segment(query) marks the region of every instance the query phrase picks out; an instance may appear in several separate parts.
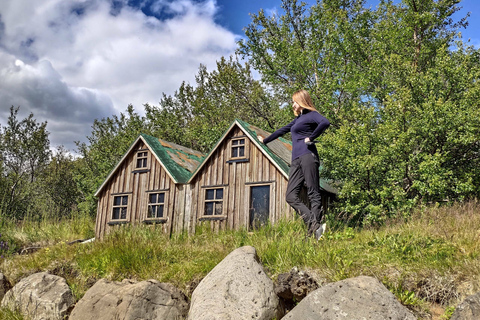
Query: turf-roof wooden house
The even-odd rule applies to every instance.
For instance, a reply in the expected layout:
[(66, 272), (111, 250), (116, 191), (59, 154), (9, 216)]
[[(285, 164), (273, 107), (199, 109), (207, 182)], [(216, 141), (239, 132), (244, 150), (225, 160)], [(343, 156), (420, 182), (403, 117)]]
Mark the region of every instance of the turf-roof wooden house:
[[(236, 120), (226, 132), (196, 170), (188, 182), (191, 189), (192, 199), (191, 203), (188, 207), (192, 207), (189, 228), (192, 233), (197, 223), (208, 221), (214, 230), (246, 228), (251, 229), (268, 222), (273, 223), (282, 218), (293, 218), (294, 210), (286, 203), (285, 198), (291, 156), (292, 146), (290, 141), (280, 138), (265, 145), (257, 139), (258, 134), (265, 137), (270, 134), (265, 131), (240, 120)], [(337, 191), (321, 179), (322, 202), (327, 207)]]
[[(187, 148), (142, 134), (136, 140), (96, 193), (99, 198), (96, 227), (96, 238), (102, 238), (114, 225), (128, 223), (163, 223), (163, 231), (169, 234), (184, 230), (192, 234), (199, 223), (207, 223), (215, 230), (246, 228), (250, 229), (268, 222), (273, 223), (284, 217), (293, 218), (294, 210), (286, 203), (285, 198), (292, 147), (291, 142), (281, 138), (275, 140), (266, 145), (259, 142), (257, 135), (266, 136), (270, 134), (241, 120), (235, 120), (207, 156)], [(337, 191), (321, 179), (322, 204), (327, 207)]]
[(164, 233), (180, 232), (184, 229), (185, 210), (186, 196), (190, 197), (189, 191), (185, 184), (203, 159), (204, 155), (197, 151), (144, 134), (140, 134), (119, 162), (96, 192), (95, 196), (99, 198), (98, 203), (95, 233), (97, 238), (103, 238), (115, 225), (130, 223), (161, 224)]

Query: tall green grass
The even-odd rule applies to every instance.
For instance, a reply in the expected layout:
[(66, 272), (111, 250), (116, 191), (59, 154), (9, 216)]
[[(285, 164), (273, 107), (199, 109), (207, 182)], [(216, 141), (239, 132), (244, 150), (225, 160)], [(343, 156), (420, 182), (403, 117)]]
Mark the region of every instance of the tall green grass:
[(168, 238), (152, 226), (126, 226), (118, 229), (103, 240), (85, 244), (67, 245), (68, 241), (74, 238), (87, 238), (93, 231), (93, 222), (87, 223), (83, 221), (57, 222), (52, 226), (45, 221), (41, 224), (24, 226), (10, 225), (6, 234), (23, 239), (31, 239), (37, 243), (45, 243), (49, 246), (33, 254), (24, 256), (12, 255), (3, 260), (0, 265), (0, 271), (14, 282), (31, 273), (43, 270), (65, 277), (77, 299), (81, 298), (87, 289), (100, 278), (120, 281), (126, 278), (139, 280), (150, 279), (173, 283), (189, 295), (199, 281), (227, 255), (236, 248), (247, 245), (255, 246), (261, 262), (272, 279), (296, 266), (307, 271), (321, 283), (336, 281), (361, 275), (367, 275), (375, 277), (385, 284), (403, 304), (414, 310), (421, 318), (429, 313), (429, 306), (436, 304), (448, 310), (464, 297), (480, 290), (480, 203), (472, 202), (442, 207), (420, 208), (407, 220), (389, 221), (384, 227), (358, 230), (340, 227), (328, 231), (320, 241), (305, 237), (306, 232), (301, 220), (285, 221), (250, 232), (244, 230), (213, 233), (209, 227), (199, 227), (193, 237), (183, 233)]

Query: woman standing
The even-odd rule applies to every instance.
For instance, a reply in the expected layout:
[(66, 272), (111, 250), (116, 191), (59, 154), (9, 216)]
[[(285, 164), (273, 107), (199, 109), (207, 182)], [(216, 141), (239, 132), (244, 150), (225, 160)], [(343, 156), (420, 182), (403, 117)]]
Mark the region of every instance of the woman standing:
[[(293, 149), (292, 152), (292, 157), (286, 194), (286, 201), (290, 205), (298, 212), (304, 221), (308, 229), (308, 236), (311, 236), (315, 231), (315, 236), (318, 241), (325, 230), (326, 224), (320, 224), (323, 217), (320, 192), (319, 177), (319, 156), (315, 145), (311, 142), (326, 130), (331, 123), (317, 111), (308, 92), (304, 90), (299, 90), (293, 94), (292, 100), (294, 113), (296, 118), (287, 125), (275, 131), (274, 133), (267, 137), (257, 136), (261, 142), (266, 144), (291, 131)], [(299, 195), (301, 189), (305, 182), (308, 196), (311, 206), (311, 210), (300, 200)]]

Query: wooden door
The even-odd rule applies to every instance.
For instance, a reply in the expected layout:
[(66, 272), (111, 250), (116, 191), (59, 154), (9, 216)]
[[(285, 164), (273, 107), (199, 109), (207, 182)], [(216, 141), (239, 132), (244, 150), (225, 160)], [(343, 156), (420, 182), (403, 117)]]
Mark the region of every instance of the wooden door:
[(259, 186), (250, 186), (250, 206), (249, 204), (250, 211), (250, 220), (249, 225), (250, 229), (255, 229), (267, 224), (270, 212), (270, 185), (263, 185)]

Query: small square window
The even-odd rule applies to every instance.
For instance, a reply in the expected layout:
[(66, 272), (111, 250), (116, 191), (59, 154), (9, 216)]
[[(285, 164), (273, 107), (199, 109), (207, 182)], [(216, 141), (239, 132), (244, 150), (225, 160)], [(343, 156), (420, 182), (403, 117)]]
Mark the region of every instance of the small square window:
[(233, 139), (232, 142), (231, 157), (234, 158), (244, 158), (246, 155), (245, 149), (246, 147), (246, 143), (245, 138), (240, 138), (238, 139)]
[(223, 213), (223, 196), (224, 192), (223, 188), (217, 188), (213, 189), (206, 189), (205, 192), (205, 200), (204, 215), (209, 216), (218, 215), (222, 215)]
[(136, 168), (147, 168), (148, 151), (141, 151), (137, 153)]

